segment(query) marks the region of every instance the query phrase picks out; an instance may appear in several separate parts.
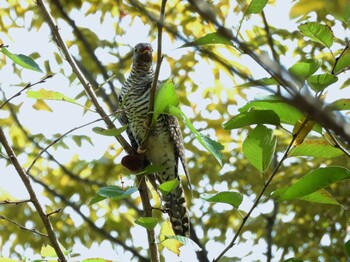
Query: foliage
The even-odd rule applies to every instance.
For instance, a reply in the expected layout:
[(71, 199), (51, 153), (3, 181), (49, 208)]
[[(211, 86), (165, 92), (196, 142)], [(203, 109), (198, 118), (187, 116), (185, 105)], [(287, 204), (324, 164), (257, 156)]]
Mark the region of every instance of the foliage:
[[(181, 120), (190, 171), (192, 194), (186, 191), (193, 228), (199, 237), (190, 239), (175, 236), (161, 211), (160, 197), (151, 184), (151, 174), (163, 170), (158, 166), (149, 166), (132, 174), (121, 163), (125, 153), (113, 137), (125, 134), (126, 126), (108, 130), (94, 122), (90, 129), (77, 127), (100, 117), (70, 68), (54, 37), (49, 41), (36, 40), (39, 33), (50, 37), (44, 16), (36, 8), (35, 1), (24, 0), (2, 3), (0, 43), (2, 52), (0, 67), (1, 83), (0, 124), (25, 171), (34, 163), (28, 173), (48, 214), (66, 257), (74, 257), (77, 242), (88, 248), (107, 241), (119, 249), (113, 259), (143, 261), (148, 259), (146, 230), (156, 230), (156, 244), (171, 251), (161, 250), (162, 259), (181, 259), (182, 245), (189, 246), (208, 260), (217, 258), (229, 242), (233, 243), (224, 255), (234, 260), (249, 259), (291, 261), (346, 261), (349, 251), (349, 142), (325, 127), (325, 122), (314, 122), (301, 106), (295, 107), (293, 95), (281, 86), (280, 81), (246, 60), (247, 54), (212, 23), (199, 14), (190, 1), (167, 1), (163, 35), (163, 47), (165, 55), (161, 70), (168, 71), (162, 78), (172, 78), (156, 96), (155, 112), (175, 115)], [(317, 99), (317, 110), (328, 112), (339, 122), (346, 123), (350, 107), (348, 72), (350, 68), (350, 41), (345, 36), (350, 24), (350, 8), (346, 0), (299, 0), (289, 4), (290, 28), (274, 20), (276, 6), (286, 1), (225, 1), (208, 1), (209, 7), (215, 7), (217, 21), (226, 26), (260, 58), (270, 53), (275, 63), (262, 59), (269, 66), (282, 65), (281, 75), (298, 84), (297, 94)], [(159, 15), (160, 1), (148, 1), (147, 5), (135, 1), (79, 1), (46, 1), (72, 54), (97, 95), (101, 105), (112, 113), (109, 117), (114, 121), (118, 114), (118, 91), (130, 70), (132, 46), (138, 42), (153, 41), (157, 36), (157, 26), (153, 18)], [(34, 207), (26, 203), (9, 204), (29, 197), (20, 181), (16, 180), (4, 147), (0, 147), (1, 158), (0, 189), (0, 246), (6, 256), (14, 259), (33, 260), (56, 256), (47, 238), (38, 235), (34, 231), (47, 233)], [(143, 217), (137, 177), (149, 176), (149, 189), (152, 195), (153, 217)], [(11, 42), (18, 27), (31, 36), (26, 42), (33, 49), (24, 49), (24, 42)], [(239, 251), (247, 244), (256, 247), (266, 244), (267, 249), (245, 255)], [(158, 186), (163, 195), (177, 186), (178, 179)], [(136, 27), (145, 39), (128, 40)], [(42, 77), (47, 80), (29, 84)], [(89, 257), (91, 261), (107, 261)], [(33, 232), (20, 229), (19, 224)], [(87, 26), (88, 19), (95, 27)], [(27, 257), (33, 250), (35, 257)], [(1, 257), (0, 261), (12, 261)], [(43, 77), (53, 74), (54, 78)]]

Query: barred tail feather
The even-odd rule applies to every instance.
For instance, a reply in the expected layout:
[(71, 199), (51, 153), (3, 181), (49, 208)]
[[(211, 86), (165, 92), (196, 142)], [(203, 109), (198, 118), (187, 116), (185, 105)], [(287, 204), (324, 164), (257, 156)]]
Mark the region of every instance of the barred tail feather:
[(185, 199), (183, 189), (181, 183), (177, 188), (164, 197), (165, 207), (168, 212), (174, 233), (177, 235), (181, 235), (189, 238), (190, 232), (190, 228), (189, 217), (187, 211)]

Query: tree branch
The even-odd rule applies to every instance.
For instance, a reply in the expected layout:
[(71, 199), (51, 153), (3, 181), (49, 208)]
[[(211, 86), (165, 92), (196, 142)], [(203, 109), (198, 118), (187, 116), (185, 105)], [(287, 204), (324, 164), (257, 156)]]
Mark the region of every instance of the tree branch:
[(13, 150), (9, 144), (3, 131), (2, 127), (0, 127), (0, 142), (3, 146), (12, 163), (21, 179), (29, 194), (30, 199), (38, 213), (45, 227), (50, 241), (60, 261), (65, 262), (66, 259), (62, 250), (55, 235), (52, 225), (49, 219), (46, 215), (33, 189), (29, 178), (22, 168)]
[[(32, 168), (36, 162), (42, 155), (44, 153), (52, 146), (61, 140), (66, 136), (71, 133), (77, 130), (87, 126), (98, 122), (103, 120), (105, 119), (100, 118), (90, 122), (74, 128), (66, 132), (54, 140), (43, 149), (41, 151), (35, 158), (32, 162), (28, 168), (26, 172), (29, 173)], [(108, 117), (111, 115), (113, 115), (120, 112), (119, 109), (118, 111), (108, 115)]]
[(126, 250), (130, 252), (136, 257), (137, 257), (138, 261), (146, 262), (150, 260), (149, 259), (143, 256), (135, 249), (131, 247), (123, 241), (115, 237), (114, 237), (106, 230), (97, 226), (96, 226), (95, 222), (90, 219), (82, 212), (78, 206), (72, 203), (68, 200), (62, 195), (58, 193), (43, 182), (34, 176), (30, 174), (27, 175), (35, 182), (39, 184), (48, 192), (55, 197), (56, 197), (62, 201), (66, 206), (70, 206), (88, 225), (91, 229), (112, 242), (117, 244), (121, 246)]
[(31, 200), (29, 199), (25, 199), (27, 200), (18, 200), (14, 201), (8, 200), (0, 201), (0, 205), (19, 205), (19, 204), (31, 202)]
[(16, 97), (20, 96), (24, 91), (38, 84), (40, 84), (46, 82), (46, 80), (54, 76), (52, 75), (48, 75), (46, 76), (40, 80), (34, 83), (33, 84), (29, 83), (23, 88), (21, 90), (11, 97), (7, 99), (0, 105), (0, 109), (1, 109), (8, 103), (13, 99)]
[(38, 231), (34, 228), (31, 229), (27, 228), (24, 226), (15, 221), (8, 218), (2, 215), (0, 215), (0, 219), (6, 220), (7, 221), (17, 226), (21, 229), (28, 231), (29, 231), (38, 235), (44, 237), (48, 238), (48, 235), (40, 232)]
[[(42, 12), (46, 21), (51, 29), (53, 34), (56, 38), (57, 42), (71, 67), (74, 73), (77, 77), (83, 86), (90, 99), (96, 110), (102, 118), (109, 129), (115, 128), (114, 124), (109, 118), (104, 110), (100, 105), (96, 96), (89, 82), (85, 78), (78, 67), (70, 53), (61, 35), (60, 35), (58, 26), (55, 23), (51, 15), (44, 4), (43, 0), (37, 0), (36, 3), (38, 5)], [(129, 143), (120, 135), (115, 137), (125, 150), (130, 154), (134, 153), (134, 149), (129, 145)]]

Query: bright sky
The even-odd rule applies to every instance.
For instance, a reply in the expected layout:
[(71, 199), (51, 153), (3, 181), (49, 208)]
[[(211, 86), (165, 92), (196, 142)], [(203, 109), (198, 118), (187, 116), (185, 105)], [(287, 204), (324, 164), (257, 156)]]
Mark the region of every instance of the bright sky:
[[(32, 133), (43, 133), (48, 138), (57, 133), (63, 133), (73, 128), (98, 118), (96, 114), (89, 112), (82, 116), (82, 110), (75, 105), (61, 102), (47, 102), (54, 112), (35, 111), (32, 107), (35, 101), (23, 95), (11, 101), (16, 104), (23, 103), (19, 117), (24, 126), (30, 129)], [(34, 52), (40, 53), (41, 57), (35, 61), (44, 69), (44, 59), (51, 58), (57, 48), (50, 38), (51, 34), (47, 25), (43, 25), (39, 31), (33, 30), (29, 32), (27, 28), (32, 18), (30, 12), (23, 21), (19, 21), (24, 27), (15, 28), (10, 30), (9, 37), (0, 32), (0, 38), (2, 42), (9, 46), (9, 50), (14, 53), (30, 54)], [(115, 143), (114, 139), (97, 135), (91, 132), (92, 126), (79, 130), (80, 134), (91, 136), (95, 146), (85, 143), (81, 148), (68, 141), (70, 151), (51, 151), (63, 163), (67, 162), (76, 154), (87, 160), (99, 158), (111, 143)], [(18, 176), (11, 167), (6, 167), (6, 161), (0, 158), (0, 200), (2, 192), (10, 192), (14, 198), (23, 199), (28, 196)], [(98, 245), (94, 245), (89, 249), (78, 243), (74, 247), (74, 253), (83, 254), (78, 258), (100, 257), (113, 260), (128, 261), (130, 257), (124, 257), (121, 248), (114, 249), (107, 240)], [(84, 4), (82, 10), (73, 12), (72, 17), (79, 26), (91, 28), (101, 39), (109, 39), (114, 30), (112, 25), (113, 17), (107, 18), (103, 25), (99, 25), (99, 18), (93, 15), (85, 17), (84, 13), (88, 6)], [(276, 6), (267, 6), (264, 10), (270, 23), (291, 31), (296, 29), (297, 25), (295, 21), (290, 21), (288, 14), (291, 5), (290, 1), (284, 1), (278, 0)], [(116, 42), (126, 45), (119, 50), (126, 52), (137, 43), (147, 41), (148, 26), (142, 24), (141, 20), (137, 17), (125, 36), (116, 36)], [(70, 86), (66, 77), (72, 73), (66, 64), (65, 75), (57, 74), (50, 81), (37, 87), (61, 92), (69, 97), (74, 97), (82, 90), (77, 81)], [(241, 257), (248, 255), (240, 261), (251, 261), (261, 258), (266, 249), (266, 243), (262, 240), (252, 249), (252, 240), (234, 247), (226, 254)], [(6, 58), (6, 65), (0, 70), (0, 88), (6, 92), (7, 98), (19, 91), (24, 85), (16, 86), (22, 82), (12, 74), (12, 62)], [(204, 87), (215, 84), (210, 65), (203, 63), (196, 66), (196, 71), (189, 76), (200, 86)], [(178, 42), (174, 44), (164, 36), (164, 54), (178, 59), (183, 53), (192, 52), (192, 49), (175, 49), (183, 43)], [(169, 251), (164, 251), (169, 261), (195, 261), (195, 255), (191, 247), (185, 246), (179, 258)], [(136, 226), (132, 229), (134, 245), (147, 248), (145, 229)], [(267, 76), (265, 72), (254, 64), (249, 57), (242, 57), (244, 62), (254, 74), (255, 79)], [(28, 70), (23, 69), (22, 74), (23, 82), (34, 82), (40, 79), (44, 75)], [(211, 258), (215, 257), (225, 246), (210, 240), (207, 246)], [(64, 39), (69, 40), (73, 38), (69, 28), (61, 19), (59, 26)], [(253, 216), (270, 212), (273, 205), (268, 202), (257, 209)], [(165, 60), (162, 66), (160, 79), (168, 78), (171, 74), (171, 69)], [(114, 62), (113, 57), (103, 50), (98, 50), (96, 53), (99, 58), (107, 62)], [(260, 16), (252, 16), (250, 21), (243, 24), (242, 32), (252, 24), (260, 23)], [(289, 56), (281, 61), (289, 67), (299, 58), (293, 57), (291, 48)], [(64, 211), (70, 213), (78, 226), (83, 221), (69, 208)], [(247, 211), (253, 203), (246, 197), (240, 209)], [(2, 256), (10, 256), (6, 242), (0, 251)], [(128, 27), (131, 18), (127, 16), (122, 19), (121, 27)], [(31, 249), (27, 249), (22, 252), (25, 257), (35, 258)], [(227, 25), (237, 26), (237, 17), (232, 16)], [(213, 208), (223, 211), (228, 210), (226, 205), (216, 204)], [(193, 102), (201, 98), (197, 94), (187, 94)], [(233, 232), (231, 227), (226, 233), (227, 239), (231, 240)], [(278, 262), (279, 250), (272, 250)], [(199, 111), (205, 107), (205, 102), (200, 101)], [(41, 198), (42, 204), (50, 204), (45, 198)], [(58, 67), (51, 63), (53, 71), (58, 71)], [(6, 115), (5, 111), (0, 111), (0, 119)], [(27, 160), (22, 156), (19, 161), (24, 164)], [(34, 186), (39, 194), (42, 190), (39, 186)], [(77, 49), (73, 47), (71, 51), (76, 56)], [(251, 233), (245, 233), (244, 237), (249, 239)], [(0, 1), (0, 8), (8, 4)], [(213, 235), (217, 235), (221, 232), (212, 231)], [(188, 111), (189, 116), (196, 112)], [(155, 50), (157, 43), (152, 43)], [(199, 231), (199, 238), (204, 233)], [(203, 80), (203, 75), (209, 76)], [(225, 76), (220, 80), (225, 82)], [(284, 219), (291, 219), (291, 217), (284, 217)], [(249, 95), (255, 95), (256, 91)]]

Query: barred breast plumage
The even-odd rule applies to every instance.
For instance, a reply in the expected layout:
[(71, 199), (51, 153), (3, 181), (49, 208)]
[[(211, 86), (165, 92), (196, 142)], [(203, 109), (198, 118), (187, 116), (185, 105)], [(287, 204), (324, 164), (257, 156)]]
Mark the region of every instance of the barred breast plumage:
[[(124, 112), (120, 118), (122, 125), (128, 124), (127, 132), (133, 147), (139, 147), (148, 130), (144, 123), (148, 113), (149, 107), (150, 88), (153, 80), (154, 74), (152, 66), (152, 48), (150, 44), (146, 43), (140, 43), (135, 46), (131, 72), (122, 88), (120, 98), (120, 104)], [(164, 171), (156, 176), (160, 184), (176, 178), (180, 181), (178, 173), (178, 160), (180, 159), (187, 176), (188, 170), (184, 155), (184, 151), (182, 135), (176, 117), (165, 115), (160, 115), (157, 120), (156, 124), (152, 129), (149, 137), (144, 145), (146, 158), (153, 164), (164, 166)], [(181, 181), (179, 186), (163, 198), (165, 204), (165, 208), (169, 215), (174, 232), (178, 235), (189, 236), (189, 220)]]

